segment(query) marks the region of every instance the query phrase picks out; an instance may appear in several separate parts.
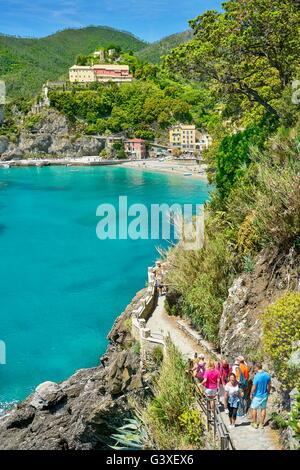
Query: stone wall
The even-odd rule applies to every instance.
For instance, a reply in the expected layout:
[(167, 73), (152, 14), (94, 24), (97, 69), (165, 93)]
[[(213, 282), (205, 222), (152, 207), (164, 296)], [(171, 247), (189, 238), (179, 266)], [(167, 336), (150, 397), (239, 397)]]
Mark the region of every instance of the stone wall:
[(137, 306), (137, 307), (132, 313), (132, 336), (141, 344), (141, 354), (142, 358), (146, 359), (148, 355), (151, 355), (154, 349), (158, 347), (165, 348), (165, 342), (163, 336), (159, 337), (154, 337), (150, 329), (145, 327), (148, 319), (153, 312), (156, 306), (156, 297), (155, 278), (151, 266), (148, 270), (148, 286), (147, 290)]

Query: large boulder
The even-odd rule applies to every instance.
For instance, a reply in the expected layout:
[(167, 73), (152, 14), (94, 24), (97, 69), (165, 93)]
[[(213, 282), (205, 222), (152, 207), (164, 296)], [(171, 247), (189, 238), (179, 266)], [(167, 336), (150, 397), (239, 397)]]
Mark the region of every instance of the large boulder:
[(66, 395), (60, 387), (59, 385), (53, 382), (48, 381), (39, 385), (36, 389), (33, 397), (30, 403), (31, 406), (38, 410), (40, 410), (51, 407), (56, 405), (66, 398)]

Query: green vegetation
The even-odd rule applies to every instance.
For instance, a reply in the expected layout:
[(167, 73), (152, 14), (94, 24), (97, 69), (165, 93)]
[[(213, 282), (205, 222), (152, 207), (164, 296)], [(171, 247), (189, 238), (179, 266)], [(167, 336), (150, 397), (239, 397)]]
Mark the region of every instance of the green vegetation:
[(141, 344), (139, 342), (135, 342), (134, 347), (134, 353), (139, 355), (141, 350)]
[(177, 48), (167, 57), (165, 64), (174, 74), (184, 70), (184, 75), (191, 78), (208, 80), (227, 104), (228, 109), (243, 112), (247, 111), (245, 118), (262, 116), (266, 111), (272, 115), (281, 116), (278, 104), (283, 91), (296, 72), (300, 48), (299, 39), (299, 11), (297, 2), (290, 0), (249, 0), (245, 2), (231, 0), (223, 3), (224, 13), (210, 10), (189, 22), (194, 32), (194, 37), (190, 42)]
[(232, 186), (238, 178), (242, 170), (244, 164), (250, 164), (250, 151), (253, 146), (256, 146), (259, 151), (262, 151), (267, 138), (276, 128), (276, 121), (264, 119), (263, 122), (259, 122), (248, 126), (245, 130), (229, 136), (224, 137), (216, 154), (216, 164), (217, 168), (216, 177), (216, 183), (219, 190), (219, 194), (223, 198), (230, 193)]
[(161, 363), (163, 360), (163, 351), (161, 347), (160, 346), (156, 346), (153, 350), (152, 355), (153, 360), (157, 363)]
[(188, 30), (181, 33), (174, 34), (166, 37), (154, 43), (149, 45), (137, 52), (137, 57), (142, 61), (149, 62), (155, 64), (159, 64), (161, 60), (162, 56), (167, 55), (173, 49), (178, 46), (187, 42), (192, 38), (193, 34), (192, 30)]
[[(187, 251), (180, 244), (170, 249), (167, 254), (168, 260), (174, 269), (170, 270), (168, 274), (168, 284), (177, 292), (181, 294), (181, 297), (179, 306), (181, 315), (185, 315), (190, 319), (194, 326), (201, 330), (208, 340), (217, 341), (218, 336), (219, 322), (222, 311), (222, 307), (227, 295), (228, 289), (233, 278), (234, 269), (233, 258), (230, 248), (227, 243), (225, 234), (221, 231), (216, 231), (216, 226), (218, 222), (217, 218), (210, 218), (206, 223), (206, 227), (205, 244), (203, 250), (193, 251)], [(174, 315), (174, 305), (171, 311)]]
[(288, 367), (288, 361), (293, 351), (297, 349), (300, 338), (300, 293), (288, 292), (281, 297), (271, 306), (267, 308), (262, 317), (263, 327), (263, 345), (265, 353), (272, 361), (275, 372), (279, 378), (287, 387), (291, 389), (299, 384), (300, 374), (300, 370)]
[[(300, 392), (299, 389), (296, 398), (296, 402), (292, 407), (292, 411), (290, 415), (289, 420), (287, 423), (293, 430), (295, 434), (295, 438), (299, 440), (300, 440)], [(298, 448), (299, 450), (299, 446), (298, 444)]]
[[(190, 22), (194, 35), (191, 41), (175, 49), (165, 58), (163, 67), (173, 80), (189, 78), (202, 85), (203, 106), (197, 117), (213, 136), (213, 145), (205, 152), (204, 157), (209, 167), (208, 172), (209, 180), (216, 188), (206, 208), (204, 247), (198, 251), (186, 251), (179, 245), (168, 250), (166, 255), (171, 267), (167, 279), (178, 301), (169, 305), (169, 312), (188, 317), (207, 339), (219, 344), (219, 323), (228, 289), (237, 275), (244, 272), (250, 275), (254, 272), (257, 255), (265, 248), (272, 247), (281, 261), (291, 257), (295, 262), (300, 252), (300, 211), (299, 106), (292, 101), (292, 82), (298, 78), (299, 35), (297, 28), (300, 18), (299, 12), (294, 1), (248, 0), (231, 0), (224, 3), (224, 13), (209, 11)], [(295, 283), (287, 283), (289, 290), (297, 289)], [(293, 338), (293, 328), (286, 325), (287, 330)], [(212, 97), (218, 105), (215, 110), (211, 104)], [(264, 352), (271, 357), (272, 351), (268, 349)]]
[(192, 448), (203, 448), (204, 436), (204, 424), (202, 416), (196, 410), (196, 406), (192, 391), (192, 385), (189, 378), (185, 372), (187, 365), (179, 352), (169, 339), (167, 345), (167, 350), (158, 379), (157, 378), (155, 398), (148, 403), (148, 406), (143, 418), (155, 443), (155, 448), (162, 449), (186, 449), (188, 445)]
[[(137, 80), (131, 83), (127, 83), (120, 86), (113, 84), (109, 85), (97, 84), (85, 87), (76, 86), (70, 91), (49, 91), (51, 106), (62, 112), (73, 122), (79, 119), (88, 123), (85, 134), (102, 134), (106, 131), (114, 132), (127, 131), (137, 137), (152, 139), (157, 130), (163, 131), (166, 127), (179, 121), (189, 122), (193, 120), (193, 106), (183, 98), (189, 87), (177, 85), (174, 91), (170, 85), (163, 88), (163, 84), (152, 81)], [(196, 106), (197, 95), (195, 92), (194, 101), (190, 98), (190, 102)]]
[(147, 447), (150, 440), (146, 430), (143, 422), (142, 422), (137, 415), (135, 418), (127, 419), (125, 421), (126, 424), (121, 427), (117, 429), (117, 433), (110, 436), (116, 441), (115, 445), (110, 447), (115, 450), (145, 450)]
[(1, 79), (6, 81), (8, 98), (21, 97), (30, 97), (41, 90), (42, 84), (49, 80), (66, 79), (68, 75), (68, 68), (74, 64), (74, 59), (77, 54), (87, 55), (101, 47), (106, 47), (116, 43), (124, 50), (128, 52), (135, 52), (145, 47), (146, 43), (129, 33), (102, 26), (92, 27), (77, 29), (67, 29), (41, 39), (31, 39), (0, 35), (0, 71)]

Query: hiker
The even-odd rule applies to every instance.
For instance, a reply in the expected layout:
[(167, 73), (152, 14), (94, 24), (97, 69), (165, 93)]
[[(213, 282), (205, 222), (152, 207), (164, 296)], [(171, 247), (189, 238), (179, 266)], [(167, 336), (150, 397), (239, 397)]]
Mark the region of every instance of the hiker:
[(156, 280), (156, 286), (158, 290), (158, 295), (161, 296), (162, 296), (162, 291), (163, 287), (162, 280), (162, 270), (160, 262), (159, 264), (158, 262), (156, 266), (154, 269)]
[[(229, 380), (230, 371), (230, 367), (226, 359), (225, 359), (221, 361), (219, 369), (220, 377), (220, 383), (219, 396), (219, 400), (224, 397), (225, 389), (225, 387)], [(225, 406), (225, 401), (224, 404)]]
[(225, 386), (225, 390), (224, 403), (225, 413), (229, 414), (230, 427), (235, 427), (235, 425), (239, 403), (243, 393), (239, 387), (236, 377), (234, 373), (230, 373), (228, 382)]
[(199, 354), (198, 358), (197, 363), (195, 363), (193, 370), (193, 374), (196, 383), (202, 383), (204, 378), (204, 374), (206, 369), (206, 365), (205, 358), (203, 354)]
[(244, 417), (247, 411), (247, 394), (249, 375), (249, 369), (247, 365), (243, 356), (239, 356), (235, 359), (235, 363), (232, 369), (232, 371), (235, 375), (241, 391), (242, 392), (237, 415), (240, 417)]
[[(252, 400), (251, 406), (252, 412), (252, 416), (253, 420), (251, 424), (255, 429), (259, 428), (263, 429), (266, 415), (266, 410), (268, 398), (271, 390), (271, 378), (269, 374), (263, 370), (262, 363), (260, 362), (256, 362), (255, 367), (256, 375), (254, 376), (253, 385), (251, 389), (250, 395), (250, 399)], [(258, 409), (261, 409), (260, 423), (258, 426), (257, 419)]]
[(204, 373), (204, 378), (202, 382), (203, 387), (204, 385), (206, 397), (210, 399), (210, 405), (211, 409), (214, 409), (215, 405), (215, 399), (218, 393), (219, 388), (220, 376), (219, 371), (215, 368), (215, 364), (214, 361), (210, 360), (207, 365), (206, 369)]

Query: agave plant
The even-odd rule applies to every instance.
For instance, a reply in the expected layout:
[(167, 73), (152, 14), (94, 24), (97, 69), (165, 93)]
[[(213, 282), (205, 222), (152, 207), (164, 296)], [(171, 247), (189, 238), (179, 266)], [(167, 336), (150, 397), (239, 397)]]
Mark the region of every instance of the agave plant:
[(117, 433), (110, 436), (116, 441), (116, 445), (110, 447), (115, 450), (141, 450), (145, 448), (149, 439), (147, 432), (145, 428), (144, 423), (137, 418), (130, 419), (126, 419), (126, 424), (121, 427), (117, 429)]

